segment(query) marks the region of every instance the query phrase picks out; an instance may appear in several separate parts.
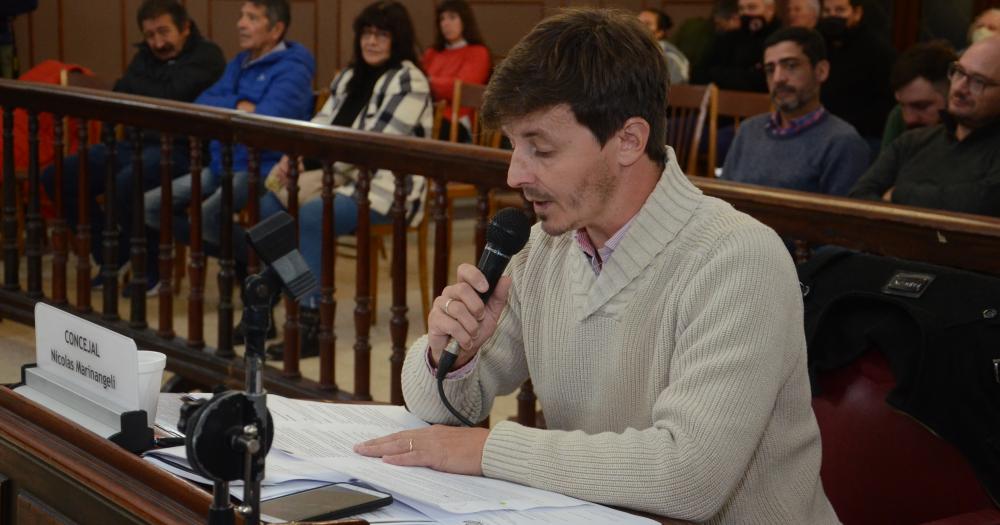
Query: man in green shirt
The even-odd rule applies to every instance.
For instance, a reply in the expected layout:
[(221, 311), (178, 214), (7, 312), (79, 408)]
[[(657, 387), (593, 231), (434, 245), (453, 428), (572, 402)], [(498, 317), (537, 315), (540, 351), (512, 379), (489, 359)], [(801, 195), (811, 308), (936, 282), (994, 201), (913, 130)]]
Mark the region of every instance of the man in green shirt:
[(969, 213), (1000, 216), (1000, 37), (990, 37), (974, 44), (948, 69), (951, 83), (946, 114), (942, 123), (907, 132), (885, 149), (874, 164), (851, 189), (850, 196), (865, 199)]

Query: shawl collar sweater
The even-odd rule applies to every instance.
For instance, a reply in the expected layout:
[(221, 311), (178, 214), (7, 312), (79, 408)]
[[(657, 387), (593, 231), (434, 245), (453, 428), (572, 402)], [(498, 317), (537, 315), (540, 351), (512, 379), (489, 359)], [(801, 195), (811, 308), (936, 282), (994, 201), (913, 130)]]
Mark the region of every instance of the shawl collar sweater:
[[(484, 475), (551, 490), (603, 504), (616, 505), (680, 519), (718, 523), (837, 523), (818, 476), (821, 456), (818, 428), (811, 409), (802, 318), (802, 306), (794, 265), (775, 232), (719, 200), (702, 195), (681, 172), (670, 150), (660, 181), (601, 273), (595, 276), (570, 233), (550, 237), (535, 226), (528, 243), (506, 269), (514, 282), (495, 334), (481, 347), (474, 369), (461, 378), (446, 380), (445, 391), (452, 403), (474, 422), (488, 416), (494, 396), (510, 393), (531, 377), (549, 429), (533, 429), (503, 420), (491, 430), (481, 459)], [(411, 346), (402, 372), (405, 400), (412, 411), (430, 422), (455, 423), (437, 398), (435, 381), (426, 364), (426, 337)]]

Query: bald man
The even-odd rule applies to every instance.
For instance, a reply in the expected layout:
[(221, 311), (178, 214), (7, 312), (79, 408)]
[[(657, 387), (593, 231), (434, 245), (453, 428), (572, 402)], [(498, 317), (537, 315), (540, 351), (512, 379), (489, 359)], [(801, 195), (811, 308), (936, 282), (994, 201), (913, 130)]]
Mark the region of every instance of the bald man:
[(850, 196), (866, 199), (985, 215), (1000, 216), (1000, 122), (1000, 36), (991, 36), (975, 43), (949, 68), (950, 87), (946, 113), (941, 124), (913, 130), (905, 133), (880, 155), (876, 162), (852, 189)]

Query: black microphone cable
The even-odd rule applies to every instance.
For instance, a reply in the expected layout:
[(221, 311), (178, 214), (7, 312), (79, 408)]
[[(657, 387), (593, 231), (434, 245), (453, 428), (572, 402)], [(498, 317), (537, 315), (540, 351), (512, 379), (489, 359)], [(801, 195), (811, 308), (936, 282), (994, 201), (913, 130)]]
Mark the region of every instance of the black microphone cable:
[[(485, 305), (512, 256), (521, 250), (527, 242), (530, 233), (531, 223), (527, 216), (517, 208), (505, 208), (497, 213), (489, 223), (486, 234), (486, 245), (477, 266), (487, 279), (488, 290), (479, 294)], [(454, 364), (460, 350), (458, 341), (451, 339), (440, 356), (436, 377), (439, 396), (445, 408), (465, 426), (471, 427), (475, 425), (451, 405), (444, 391), (444, 380)]]

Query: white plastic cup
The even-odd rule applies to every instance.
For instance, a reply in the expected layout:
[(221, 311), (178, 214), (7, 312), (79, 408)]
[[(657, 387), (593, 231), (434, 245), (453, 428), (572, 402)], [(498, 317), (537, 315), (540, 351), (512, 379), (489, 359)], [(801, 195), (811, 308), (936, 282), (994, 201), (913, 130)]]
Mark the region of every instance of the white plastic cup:
[(166, 355), (160, 352), (139, 350), (138, 355), (138, 387), (140, 408), (146, 411), (147, 417), (147, 425), (152, 427), (155, 422), (157, 410), (158, 396), (162, 381), (162, 377), (166, 362)]

